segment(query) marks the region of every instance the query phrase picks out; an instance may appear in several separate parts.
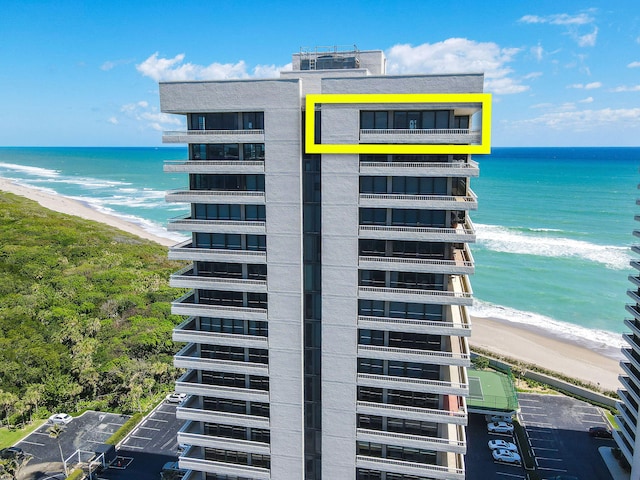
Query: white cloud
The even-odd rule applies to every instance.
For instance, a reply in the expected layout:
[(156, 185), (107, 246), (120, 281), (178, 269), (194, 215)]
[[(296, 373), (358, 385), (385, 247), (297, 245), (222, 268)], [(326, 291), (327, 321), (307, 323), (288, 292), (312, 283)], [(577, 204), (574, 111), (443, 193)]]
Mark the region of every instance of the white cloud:
[(144, 101), (137, 102), (123, 105), (119, 110), (127, 119), (142, 123), (145, 126), (160, 131), (166, 130), (170, 128), (183, 127), (184, 125), (181, 117), (159, 112), (156, 106), (150, 106), (148, 102)]
[(485, 88), (494, 93), (501, 94), (518, 93), (528, 90), (528, 86), (520, 84), (518, 80), (511, 77), (513, 70), (506, 66), (520, 50), (516, 48), (503, 48), (492, 42), (477, 42), (463, 38), (451, 38), (444, 41), (432, 44), (426, 43), (415, 47), (408, 44), (397, 44), (386, 51), (388, 74), (433, 73), (485, 73)]
[(595, 100), (591, 96), (579, 101), (579, 103), (591, 103)]
[(542, 59), (544, 54), (544, 50), (542, 46), (539, 44), (536, 46), (529, 49), (539, 63)]
[(598, 32), (598, 28), (596, 27), (595, 27), (593, 32), (592, 33), (579, 36), (577, 36), (576, 40), (579, 46), (583, 47), (590, 46), (595, 46)]
[(610, 91), (614, 92), (631, 92), (640, 91), (640, 83), (639, 85), (627, 86), (620, 86), (615, 88)]
[(107, 120), (110, 124), (116, 125), (120, 122), (118, 120), (114, 115)]
[(626, 66), (629, 68), (636, 68), (640, 67), (640, 61), (635, 61), (630, 63)]
[(540, 77), (543, 75), (543, 72), (532, 72), (528, 74), (527, 74), (522, 77), (524, 79), (532, 79)]
[(291, 63), (284, 66), (268, 65), (258, 65), (249, 73), (246, 63), (242, 60), (235, 63), (228, 63), (224, 64), (215, 62), (206, 66), (189, 63), (184, 63), (185, 54), (179, 54), (172, 58), (158, 58), (160, 53), (156, 52), (135, 67), (140, 73), (157, 81), (179, 81), (233, 79), (254, 77), (259, 78), (276, 78), (281, 70), (291, 69)]
[(640, 108), (617, 109), (605, 108), (596, 110), (566, 111), (559, 111), (547, 113), (535, 118), (513, 122), (514, 124), (525, 125), (541, 125), (558, 130), (580, 130), (584, 131), (607, 125), (623, 125), (627, 129), (632, 126), (640, 126)]
[(602, 87), (602, 83), (600, 82), (593, 82), (586, 84), (581, 84), (581, 83), (569, 85), (568, 84), (567, 88), (582, 89), (589, 90), (596, 89)]
[(598, 32), (598, 27), (595, 25), (590, 33), (579, 33), (579, 29), (587, 25), (591, 25), (595, 22), (595, 18), (588, 13), (582, 13), (572, 15), (565, 13), (544, 16), (532, 15), (525, 15), (517, 21), (528, 24), (546, 24), (564, 26), (567, 33), (580, 47), (590, 47), (595, 46)]
[(120, 60), (111, 61), (109, 60), (104, 62), (100, 67), (100, 69), (104, 71), (108, 71), (120, 65), (125, 65), (133, 62), (129, 59), (122, 59)]

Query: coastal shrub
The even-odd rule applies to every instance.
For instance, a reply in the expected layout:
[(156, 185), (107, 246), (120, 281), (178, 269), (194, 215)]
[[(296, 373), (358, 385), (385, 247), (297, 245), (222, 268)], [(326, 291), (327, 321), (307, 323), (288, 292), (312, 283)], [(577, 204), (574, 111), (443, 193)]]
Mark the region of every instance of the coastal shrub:
[(144, 413), (135, 413), (110, 437), (105, 441), (106, 444), (117, 445), (117, 443), (124, 439), (128, 433), (132, 431), (144, 417)]
[(102, 224), (50, 211), (32, 201), (0, 191), (0, 398), (9, 399), (0, 403), (0, 422), (18, 422), (42, 416), (42, 412), (95, 408), (129, 413), (137, 411), (151, 398), (156, 398), (179, 373), (172, 365), (172, 355), (181, 347), (171, 341), (171, 330), (183, 319), (170, 313), (170, 302), (181, 293), (167, 285), (169, 275), (182, 267), (184, 263), (167, 260), (167, 248)]

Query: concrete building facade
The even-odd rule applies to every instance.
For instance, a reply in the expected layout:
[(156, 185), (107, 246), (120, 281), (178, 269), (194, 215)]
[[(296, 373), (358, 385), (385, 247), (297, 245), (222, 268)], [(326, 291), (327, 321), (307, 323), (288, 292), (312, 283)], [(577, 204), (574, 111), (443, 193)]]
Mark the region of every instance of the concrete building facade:
[(188, 370), (176, 383), (176, 390), (190, 395), (176, 412), (186, 422), (178, 436), (179, 443), (190, 445), (179, 459), (190, 480), (271, 479), (275, 480), (326, 479), (401, 480), (464, 479), (465, 430), (470, 324), (466, 309), (473, 299), (468, 277), (475, 270), (468, 244), (476, 239), (468, 213), (478, 206), (468, 180), (478, 175), (478, 166), (467, 153), (399, 154), (399, 145), (440, 145), (459, 153), (461, 147), (489, 141), (476, 126), (484, 105), (478, 102), (438, 102), (317, 103), (314, 115), (314, 141), (320, 145), (376, 145), (376, 153), (307, 153), (305, 141), (305, 99), (308, 94), (467, 94), (483, 92), (482, 74), (386, 76), (384, 55), (379, 51), (341, 51), (295, 53), (292, 71), (282, 72), (279, 79), (176, 82), (160, 83), (161, 111), (186, 116), (187, 131), (164, 132), (163, 142), (188, 144), (190, 160), (165, 164), (165, 171), (189, 173), (189, 186), (167, 193), (167, 201), (190, 203), (191, 213), (170, 222), (170, 229), (189, 232), (191, 239), (170, 249), (169, 257), (192, 262), (171, 278), (171, 285), (192, 290), (173, 304), (173, 312), (188, 317), (174, 332), (174, 340), (188, 343), (175, 357), (175, 365)]
[[(626, 305), (626, 310), (632, 316), (624, 320), (625, 324), (631, 331), (622, 335), (628, 346), (621, 349), (625, 358), (620, 362), (622, 373), (619, 377), (621, 387), (618, 391), (619, 400), (617, 407), (619, 414), (616, 418), (620, 429), (613, 429), (614, 439), (631, 467), (631, 479), (640, 479), (640, 448), (636, 445), (638, 433), (640, 404), (640, 262), (634, 259), (630, 265), (639, 272), (628, 276), (632, 286), (627, 292), (633, 303)], [(640, 253), (640, 246), (636, 245), (631, 248), (636, 253)], [(640, 230), (634, 230), (633, 235), (640, 238)], [(640, 220), (640, 216), (636, 216), (636, 220)], [(640, 199), (636, 203), (640, 204)]]

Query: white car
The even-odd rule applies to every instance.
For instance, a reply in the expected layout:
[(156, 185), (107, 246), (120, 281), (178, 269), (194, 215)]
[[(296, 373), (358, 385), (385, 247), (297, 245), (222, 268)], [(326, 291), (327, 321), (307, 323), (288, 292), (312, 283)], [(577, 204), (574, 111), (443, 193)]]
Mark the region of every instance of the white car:
[(485, 418), (487, 422), (501, 422), (512, 423), (512, 415), (509, 415), (506, 414), (502, 415), (486, 415)]
[(492, 450), (492, 455), (494, 460), (507, 463), (520, 464), (521, 460), (520, 456), (516, 453), (508, 450), (502, 449)]
[(487, 424), (488, 432), (493, 433), (502, 433), (509, 434), (513, 433), (514, 429), (513, 424), (505, 422), (493, 422)]
[(502, 449), (517, 452), (518, 450), (517, 446), (513, 443), (500, 439), (491, 440), (487, 443), (490, 450)]
[(167, 402), (172, 403), (181, 403), (185, 399), (187, 395), (184, 393), (179, 393), (175, 392), (171, 394), (169, 394), (166, 398)]
[(65, 425), (72, 421), (73, 417), (68, 414), (64, 413), (59, 413), (57, 414), (51, 415), (48, 420), (49, 423), (56, 424), (61, 424)]

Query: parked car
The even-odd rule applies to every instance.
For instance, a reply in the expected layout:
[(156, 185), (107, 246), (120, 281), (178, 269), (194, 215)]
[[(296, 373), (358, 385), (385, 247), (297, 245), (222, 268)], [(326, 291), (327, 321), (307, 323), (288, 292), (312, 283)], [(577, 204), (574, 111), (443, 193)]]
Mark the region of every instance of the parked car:
[(612, 438), (612, 432), (608, 428), (600, 426), (596, 426), (594, 427), (590, 427), (588, 431), (589, 435), (593, 437), (602, 438)]
[(172, 461), (164, 464), (160, 474), (162, 480), (174, 480), (182, 478), (183, 475), (186, 474), (186, 470), (180, 468), (178, 461)]
[(490, 440), (488, 444), (489, 449), (494, 450), (499, 449), (503, 449), (515, 452), (519, 452), (517, 446), (513, 443), (500, 439)]
[(497, 414), (493, 415), (486, 415), (485, 418), (487, 422), (503, 422), (512, 423), (512, 415), (508, 414)]
[(0, 458), (5, 459), (19, 458), (23, 456), (24, 452), (21, 448), (17, 447), (9, 447), (1, 450), (0, 451)]
[(505, 422), (493, 422), (487, 424), (488, 432), (493, 433), (502, 433), (509, 434), (513, 433), (514, 429), (513, 424)]
[(185, 399), (187, 395), (184, 393), (179, 393), (175, 392), (171, 394), (169, 394), (166, 398), (166, 400), (170, 403), (181, 403)]
[(54, 424), (60, 424), (65, 425), (69, 423), (73, 420), (73, 417), (66, 413), (56, 413), (58, 414), (54, 414), (49, 417), (48, 422)]
[(514, 452), (504, 449), (498, 449), (492, 451), (492, 455), (494, 460), (507, 463), (520, 464), (521, 460), (520, 455)]

